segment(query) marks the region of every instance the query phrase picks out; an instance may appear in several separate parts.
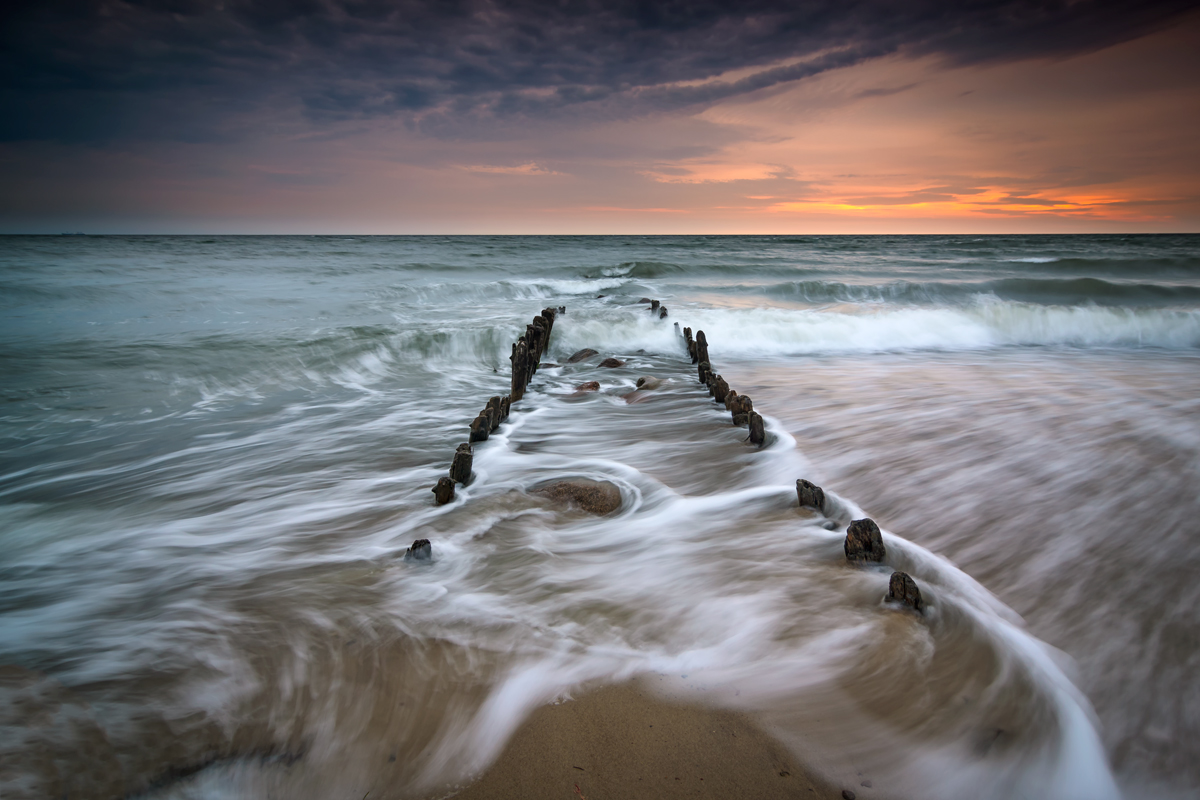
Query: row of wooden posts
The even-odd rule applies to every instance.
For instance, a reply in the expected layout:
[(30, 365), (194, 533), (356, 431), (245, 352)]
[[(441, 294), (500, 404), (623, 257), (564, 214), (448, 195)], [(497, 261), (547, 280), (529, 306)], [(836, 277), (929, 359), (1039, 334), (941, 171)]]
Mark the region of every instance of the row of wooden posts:
[[(762, 417), (754, 411), (752, 399), (731, 389), (726, 380), (712, 370), (706, 334), (698, 329), (694, 338), (690, 327), (683, 327), (681, 333), (693, 364), (697, 364), (699, 382), (705, 384), (715, 401), (723, 404), (731, 413), (733, 425), (749, 427), (749, 442), (761, 447), (765, 442), (765, 431)], [(844, 544), (844, 550), (847, 560), (855, 564), (881, 563), (885, 560), (886, 552), (879, 527), (872, 519), (851, 520)], [(919, 612), (923, 605), (919, 588), (909, 574), (894, 570), (889, 582), (888, 601), (900, 603)], [(827, 507), (825, 494), (821, 488), (804, 479), (798, 479), (796, 487), (799, 507), (813, 508), (825, 515)], [(658, 306), (658, 301), (653, 301), (652, 309)]]
[(565, 313), (565, 307), (543, 309), (526, 327), (525, 333), (513, 344), (510, 358), (512, 365), (510, 391), (506, 396), (492, 396), (479, 414), (470, 424), (468, 441), (457, 446), (447, 477), (440, 478), (433, 490), (437, 505), (444, 505), (454, 500), (456, 484), (466, 485), (471, 481), (474, 443), (485, 440), (509, 417), (511, 405), (523, 398), (548, 344), (555, 320), (560, 313)]

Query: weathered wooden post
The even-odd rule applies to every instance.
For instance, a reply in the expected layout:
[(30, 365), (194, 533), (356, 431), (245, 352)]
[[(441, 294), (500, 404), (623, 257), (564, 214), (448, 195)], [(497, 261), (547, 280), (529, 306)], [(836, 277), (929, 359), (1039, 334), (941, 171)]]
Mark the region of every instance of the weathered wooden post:
[(707, 340), (703, 331), (696, 331), (696, 351), (693, 363), (703, 361), (709, 361), (708, 346)]
[(432, 553), (431, 548), (431, 542), (427, 539), (418, 539), (405, 551), (404, 558), (405, 561), (430, 561)]
[(825, 494), (822, 488), (804, 479), (798, 479), (796, 485), (797, 494), (800, 507), (806, 507), (815, 509), (823, 513), (825, 512)]
[(844, 545), (844, 550), (848, 560), (855, 563), (874, 562), (882, 562), (886, 554), (879, 527), (873, 520), (869, 519), (853, 520), (849, 525)]
[(520, 337), (513, 347), (512, 364), (512, 376), (510, 388), (510, 396), (513, 402), (519, 401), (523, 396), (525, 389), (528, 384), (528, 350), (526, 341), (524, 337)]
[(920, 591), (915, 582), (909, 575), (903, 572), (897, 571), (890, 576), (889, 586), (888, 601), (900, 603), (919, 612), (923, 605)]
[(690, 327), (684, 327), (683, 331), (688, 353), (692, 360), (692, 363), (697, 363), (696, 354), (695, 342), (692, 331)]
[(447, 477), (443, 477), (438, 480), (436, 485), (432, 490), (435, 496), (436, 505), (443, 505), (453, 501), (455, 494), (455, 486), (454, 481)]
[(724, 404), (729, 391), (730, 391), (728, 384), (722, 376), (716, 375), (711, 387), (711, 392), (716, 402)]
[(668, 311), (665, 305), (660, 308), (659, 313), (659, 319), (666, 319), (668, 315)]
[(492, 396), (487, 403), (487, 408), (491, 423), (490, 431), (494, 432), (504, 420), (502, 409), (502, 401), (500, 396)]
[(449, 472), (449, 476), (453, 481), (466, 485), (470, 483), (471, 479), (473, 460), (473, 452), (470, 442), (458, 444)]
[(489, 437), (489, 423), (487, 417), (481, 414), (474, 419), (470, 425), (469, 441), (472, 443), (479, 441), (486, 441)]
[(765, 442), (765, 428), (763, 418), (756, 412), (752, 412), (748, 415), (749, 433), (749, 441), (761, 447)]
[(753, 403), (750, 397), (746, 395), (737, 395), (731, 403), (730, 409), (732, 417), (732, 421), (735, 426), (739, 426), (748, 424), (749, 418), (749, 414), (753, 412)]
[(656, 299), (651, 300), (650, 310), (652, 313), (658, 310), (660, 306), (660, 301)]
[(705, 359), (699, 362), (698, 369), (698, 379), (700, 383), (707, 384), (708, 376), (711, 375), (711, 366), (708, 361)]

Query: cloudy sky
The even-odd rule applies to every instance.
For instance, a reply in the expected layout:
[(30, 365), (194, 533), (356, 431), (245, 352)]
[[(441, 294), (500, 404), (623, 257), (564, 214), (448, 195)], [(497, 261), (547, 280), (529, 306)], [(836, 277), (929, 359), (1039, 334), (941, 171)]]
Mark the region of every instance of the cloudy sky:
[(0, 10), (0, 232), (533, 233), (643, 233), (1200, 231), (1200, 2), (1173, 0), (791, 0), (629, 2), (609, 0), (442, 0), (217, 0), (18, 2)]

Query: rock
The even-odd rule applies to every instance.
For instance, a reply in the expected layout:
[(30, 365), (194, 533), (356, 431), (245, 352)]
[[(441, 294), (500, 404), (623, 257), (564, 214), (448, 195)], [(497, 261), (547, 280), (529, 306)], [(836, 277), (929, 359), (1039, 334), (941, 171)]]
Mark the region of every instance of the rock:
[(716, 375), (710, 387), (710, 391), (716, 402), (724, 404), (727, 396), (730, 390), (728, 384), (722, 376)]
[(547, 497), (556, 502), (577, 507), (586, 512), (598, 515), (608, 514), (620, 508), (621, 504), (620, 489), (613, 483), (580, 478), (573, 478), (540, 484), (529, 492)]
[(418, 539), (405, 551), (404, 558), (405, 561), (430, 561), (432, 552), (431, 549), (431, 542), (427, 539)]
[(748, 415), (749, 435), (749, 441), (761, 447), (765, 442), (765, 426), (762, 417), (756, 412), (752, 412)]
[(846, 789), (842, 791), (841, 795), (844, 800), (855, 800), (856, 796), (854, 792), (850, 790)]
[(488, 419), (485, 415), (480, 415), (471, 423), (470, 428), (469, 442), (486, 441), (489, 437), (489, 426)]
[(598, 366), (606, 368), (617, 368), (625, 365), (625, 361), (610, 357), (601, 361)]
[(598, 381), (589, 381), (581, 383), (575, 387), (575, 392), (586, 392), (599, 391), (600, 385)]
[(825, 509), (825, 495), (822, 489), (814, 484), (804, 479), (798, 479), (796, 483), (796, 489), (800, 507), (804, 507), (813, 508), (823, 513)]
[(598, 355), (598, 351), (590, 348), (585, 348), (576, 352), (567, 359), (567, 363), (577, 363), (593, 356)]
[(659, 310), (659, 319), (666, 319), (668, 315), (668, 311), (666, 306), (662, 306)]
[(449, 476), (451, 480), (465, 485), (470, 484), (473, 459), (473, 452), (470, 443), (462, 443), (457, 448), (451, 464)]
[(642, 297), (636, 302), (641, 303), (650, 303), (655, 302), (650, 298), (646, 297)]
[(880, 530), (875, 522), (870, 519), (863, 519), (850, 522), (844, 545), (844, 550), (848, 560), (855, 563), (872, 562), (883, 562), (885, 555), (885, 550)]
[(664, 383), (663, 379), (651, 376), (642, 376), (637, 379), (636, 384), (637, 388), (643, 390), (653, 390), (661, 387)]
[(437, 484), (432, 490), (435, 495), (436, 505), (443, 505), (453, 501), (455, 494), (455, 482), (446, 476), (439, 479)]
[(918, 611), (922, 609), (922, 600), (920, 591), (915, 582), (908, 574), (897, 571), (891, 575), (887, 600), (891, 602), (896, 602)]

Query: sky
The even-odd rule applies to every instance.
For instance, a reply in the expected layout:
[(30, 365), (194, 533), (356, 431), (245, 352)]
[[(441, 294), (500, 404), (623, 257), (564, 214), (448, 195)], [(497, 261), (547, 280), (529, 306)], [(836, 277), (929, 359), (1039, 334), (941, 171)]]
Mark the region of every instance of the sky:
[(10, 0), (0, 12), (0, 233), (185, 233), (578, 234), (1200, 232), (1200, 0), (959, 0), (558, 1), (207, 0), (30, 2)]

